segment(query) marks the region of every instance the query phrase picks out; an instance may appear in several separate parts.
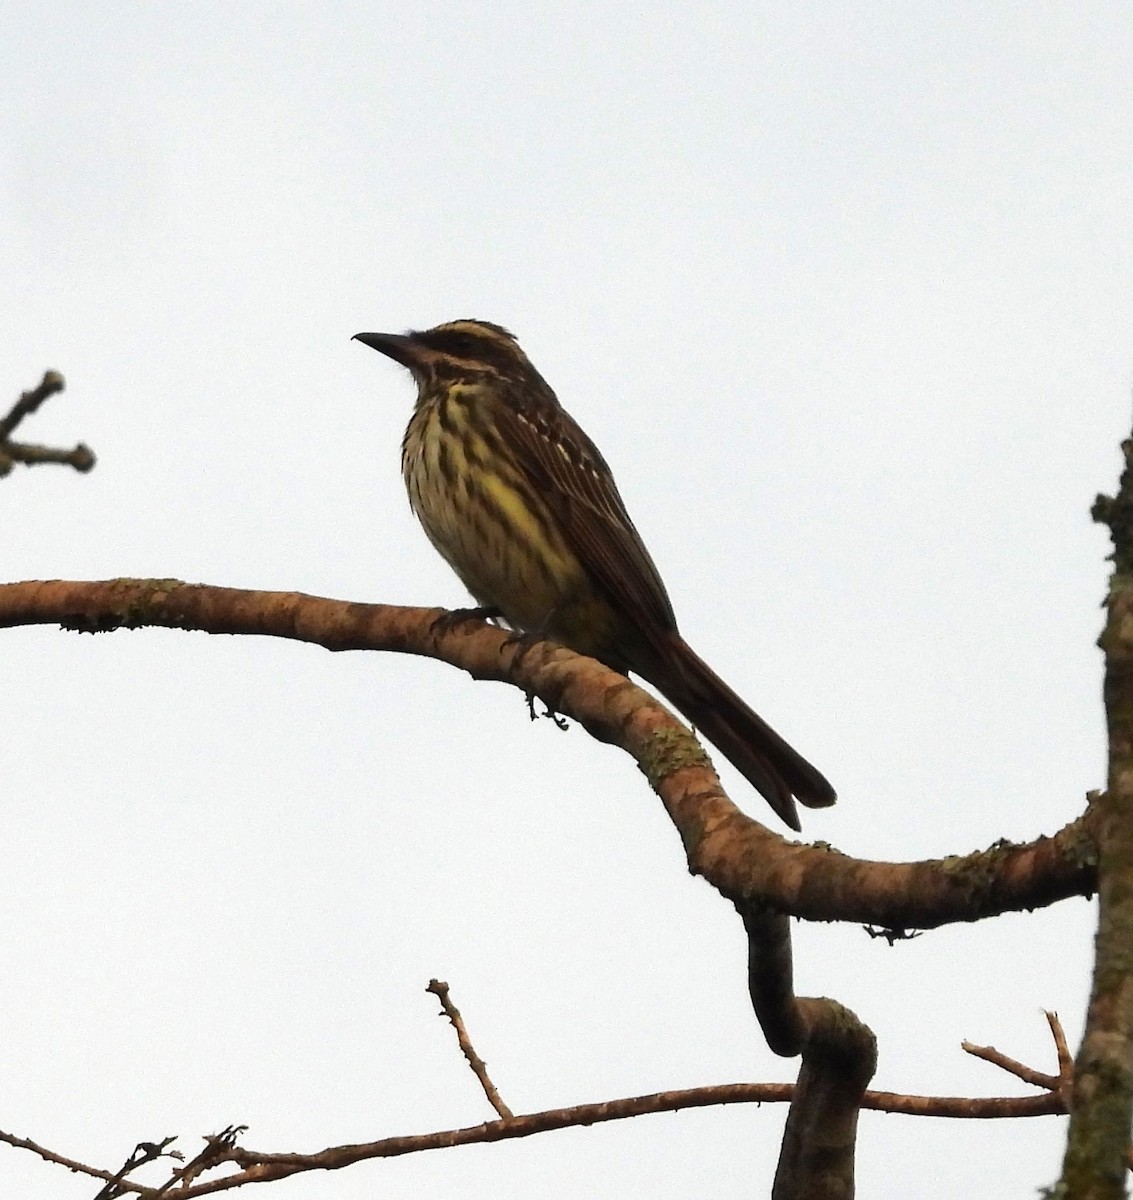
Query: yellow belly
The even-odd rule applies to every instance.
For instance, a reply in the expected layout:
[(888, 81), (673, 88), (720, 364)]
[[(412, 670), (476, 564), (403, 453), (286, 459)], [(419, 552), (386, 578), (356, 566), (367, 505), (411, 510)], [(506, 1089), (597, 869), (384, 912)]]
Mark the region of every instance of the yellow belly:
[(480, 604), (498, 608), (513, 628), (546, 634), (581, 652), (602, 656), (617, 620), (563, 536), (553, 512), (512, 463), (501, 463), (468, 422), (466, 401), (450, 397), (440, 402), (446, 405), (443, 423), (436, 404), (423, 406), (412, 419), (403, 444), (403, 471), (412, 506), (430, 540)]

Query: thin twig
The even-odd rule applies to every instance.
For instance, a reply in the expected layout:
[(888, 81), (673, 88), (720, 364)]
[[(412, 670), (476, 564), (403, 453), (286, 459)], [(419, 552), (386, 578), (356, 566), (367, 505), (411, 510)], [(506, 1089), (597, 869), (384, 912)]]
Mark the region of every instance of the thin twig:
[(25, 417), (34, 414), (43, 402), (65, 389), (65, 380), (58, 371), (47, 370), (39, 384), (34, 388), (22, 394), (7, 416), (0, 418), (0, 442), (6, 441)]
[(173, 1173), (168, 1181), (152, 1193), (154, 1199), (165, 1195), (176, 1185), (180, 1184), (183, 1189), (189, 1187), (194, 1179), (218, 1163), (226, 1160), (227, 1152), (234, 1148), (240, 1135), (248, 1130), (248, 1125), (229, 1125), (218, 1134), (205, 1135), (205, 1148), (191, 1160)]
[(58, 371), (48, 370), (36, 387), (22, 394), (7, 415), (0, 419), (0, 478), (9, 474), (17, 462), (29, 465), (48, 463), (69, 465), (81, 473), (89, 472), (96, 464), (96, 457), (89, 447), (81, 442), (69, 450), (30, 443), (10, 441), (11, 435), (24, 419), (33, 414), (50, 397), (64, 390), (65, 384), (63, 376)]
[(460, 1047), (470, 1067), (477, 1078), (488, 1100), (499, 1115), (506, 1120), (513, 1117), (513, 1113), (503, 1101), (488, 1074), (486, 1064), (477, 1054), (471, 1042), (459, 1011), (449, 998), (449, 985), (445, 982), (433, 979), (425, 990), (437, 996), (441, 1004), (443, 1012), (455, 1029)]
[(964, 1040), (960, 1047), (967, 1053), (999, 1067), (1010, 1074), (1031, 1085), (1048, 1091), (1057, 1092), (1060, 1086), (1060, 1077), (1038, 1071), (1019, 1062), (1000, 1052), (993, 1047), (975, 1045)]
[(118, 1176), (116, 1172), (92, 1166), (70, 1158), (49, 1149), (29, 1139), (20, 1137), (0, 1130), (0, 1142), (16, 1148), (29, 1151), (47, 1162), (62, 1166), (73, 1173), (82, 1174), (108, 1182), (114, 1182)]
[(177, 1151), (167, 1151), (167, 1147), (176, 1140), (176, 1135), (165, 1137), (159, 1142), (139, 1142), (121, 1167), (99, 1192), (93, 1200), (115, 1200), (123, 1195), (126, 1190), (134, 1190), (125, 1186), (126, 1176), (136, 1168), (164, 1157), (182, 1159), (183, 1155)]
[(93, 469), (97, 460), (90, 448), (83, 443), (79, 443), (70, 450), (39, 445), (34, 443), (6, 442), (0, 444), (0, 453), (8, 462), (7, 470), (0, 468), (0, 474), (6, 474), (16, 462), (31, 465), (51, 463), (71, 466), (80, 473), (86, 473)]
[(1063, 1028), (1057, 1013), (1044, 1009), (1044, 1015), (1048, 1023), (1055, 1044), (1060, 1077), (1073, 1079), (1073, 1057), (1069, 1049)]
[[(275, 1154), (217, 1145), (211, 1166), (232, 1162), (241, 1168), (240, 1173), (200, 1182), (176, 1191), (179, 1200), (210, 1194), (254, 1182), (262, 1182), (310, 1170), (340, 1169), (359, 1161), (401, 1156), (431, 1149), (512, 1140), (556, 1129), (584, 1126), (645, 1115), (719, 1105), (745, 1103), (780, 1103), (790, 1101), (795, 1088), (791, 1083), (740, 1083), (670, 1091), (528, 1114), (469, 1127), (387, 1138), (368, 1143), (332, 1147), (310, 1154)], [(995, 1119), (1058, 1115), (1064, 1111), (1057, 1093), (1020, 1097), (940, 1097), (866, 1091), (862, 1108), (889, 1113), (959, 1119)], [(66, 1168), (108, 1181), (115, 1179), (115, 1174), (63, 1157), (32, 1142), (0, 1131), (0, 1142), (31, 1151)], [(167, 1187), (158, 1190), (123, 1178), (121, 1189), (149, 1198), (170, 1194)]]
[[(654, 1113), (671, 1112), (717, 1104), (790, 1101), (794, 1091), (793, 1084), (740, 1084), (662, 1093), (526, 1115), (438, 1133), (390, 1138), (369, 1144), (332, 1147), (313, 1155), (285, 1154), (275, 1155), (235, 1148), (228, 1157), (242, 1168), (240, 1173), (200, 1183), (178, 1194), (178, 1200), (189, 1200), (255, 1182), (263, 1182), (310, 1170), (342, 1169), (358, 1161), (400, 1156), (423, 1150), (510, 1140), (552, 1130), (582, 1126)], [(1062, 1112), (1057, 1096), (1049, 1095), (981, 1099), (907, 1096), (867, 1091), (862, 1107), (881, 1111), (963, 1118), (996, 1118), (1047, 1115)]]

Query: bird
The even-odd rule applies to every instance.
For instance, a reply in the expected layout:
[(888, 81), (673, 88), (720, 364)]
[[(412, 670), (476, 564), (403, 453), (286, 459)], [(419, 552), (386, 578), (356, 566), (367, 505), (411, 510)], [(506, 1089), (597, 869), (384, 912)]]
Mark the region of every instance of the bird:
[(402, 441), (401, 464), (411, 506), (429, 539), (480, 606), (478, 614), (500, 619), (521, 636), (550, 639), (624, 674), (634, 673), (653, 686), (733, 763), (791, 830), (801, 830), (796, 802), (813, 809), (833, 805), (837, 795), (827, 779), (754, 712), (682, 639), (665, 585), (629, 515), (604, 456), (567, 411), (508, 330), (487, 320), (460, 319), (419, 331), (357, 334), (354, 338), (407, 368), (418, 388), (415, 408)]

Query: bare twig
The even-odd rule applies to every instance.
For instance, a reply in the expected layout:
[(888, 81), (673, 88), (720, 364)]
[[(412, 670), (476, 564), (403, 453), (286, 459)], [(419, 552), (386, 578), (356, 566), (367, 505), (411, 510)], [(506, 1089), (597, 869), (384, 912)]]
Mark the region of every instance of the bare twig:
[(50, 463), (69, 465), (81, 473), (90, 472), (97, 460), (89, 447), (81, 442), (69, 450), (28, 443), (11, 441), (11, 435), (25, 418), (35, 413), (48, 398), (64, 390), (65, 384), (63, 376), (58, 371), (48, 370), (36, 387), (22, 394), (7, 415), (0, 419), (0, 477), (7, 475), (18, 461), (27, 465)]
[(64, 390), (65, 380), (58, 371), (48, 370), (35, 388), (21, 394), (15, 405), (5, 417), (0, 419), (0, 442), (7, 441), (24, 418), (35, 413), (48, 398)]
[(965, 1041), (960, 1044), (965, 1052), (989, 1062), (1027, 1083), (1058, 1095), (1064, 1112), (1069, 1112), (1074, 1079), (1074, 1065), (1060, 1021), (1056, 1013), (1044, 1009), (1044, 1014), (1054, 1042), (1059, 1074), (1053, 1075), (1028, 1067), (990, 1047), (977, 1046)]
[(477, 1054), (468, 1035), (461, 1014), (449, 997), (449, 984), (433, 978), (425, 990), (437, 996), (441, 1004), (443, 1012), (455, 1029), (461, 1050), (469, 1065), (479, 1082), (489, 1102), (501, 1118), (508, 1119), (513, 1118), (513, 1113), (503, 1101), (488, 1074), (486, 1064)]
[[(977, 1047), (965, 1041), (961, 1045), (965, 1051), (996, 1065), (1028, 1083), (1048, 1089), (1049, 1096), (1057, 1099), (1059, 1107), (1056, 1111), (1067, 1113), (1071, 1112), (1075, 1074), (1075, 1065), (1058, 1015), (1051, 1011), (1043, 1010), (1054, 1041), (1059, 1071), (1058, 1075), (1054, 1076), (1031, 1069), (989, 1047)], [(1133, 1173), (1133, 1144), (1125, 1149), (1124, 1160), (1126, 1170)]]
[(7, 468), (0, 464), (0, 475), (7, 474), (16, 462), (31, 465), (51, 463), (71, 466), (81, 473), (87, 473), (96, 465), (96, 456), (83, 442), (68, 450), (29, 443), (8, 442), (0, 444), (0, 457), (8, 462)]
[(62, 1166), (73, 1173), (85, 1175), (108, 1182), (114, 1182), (118, 1177), (118, 1173), (86, 1164), (51, 1150), (30, 1139), (20, 1137), (0, 1130), (0, 1142), (18, 1149), (27, 1150), (47, 1162)]
[(1025, 1082), (1033, 1086), (1057, 1092), (1060, 1085), (1060, 1077), (1041, 1072), (1025, 1065), (1000, 1052), (993, 1047), (976, 1045), (964, 1040), (960, 1047), (967, 1053), (990, 1063)]
[(125, 1186), (126, 1176), (136, 1168), (164, 1157), (182, 1159), (183, 1155), (177, 1151), (166, 1150), (176, 1139), (176, 1135), (165, 1137), (159, 1142), (139, 1142), (121, 1167), (99, 1192), (93, 1200), (116, 1200), (124, 1194), (126, 1190), (135, 1190)]
[(1043, 1010), (1054, 1041), (1059, 1071), (1059, 1091), (1067, 1112), (1070, 1112), (1074, 1079), (1074, 1062), (1062, 1025), (1056, 1012)]
[[(511, 1140), (553, 1130), (709, 1106), (748, 1103), (765, 1104), (791, 1101), (795, 1088), (790, 1083), (741, 1083), (677, 1090), (522, 1115), (469, 1127), (389, 1138), (367, 1143), (332, 1147), (310, 1154), (271, 1154), (236, 1147), (234, 1138), (244, 1127), (236, 1127), (217, 1136), (201, 1155), (208, 1154), (210, 1168), (229, 1161), (241, 1168), (239, 1173), (176, 1189), (177, 1200), (182, 1200), (311, 1170), (338, 1169), (359, 1161), (400, 1156), (437, 1148)], [(861, 1106), (870, 1110), (914, 1116), (986, 1120), (1056, 1115), (1064, 1111), (1056, 1093), (1019, 1097), (940, 1097), (866, 1091)], [(0, 1142), (31, 1151), (45, 1160), (102, 1180), (116, 1180), (116, 1174), (70, 1159), (24, 1139), (0, 1131)], [(157, 1189), (122, 1179), (121, 1190), (156, 1199), (169, 1193), (169, 1183)]]
[(206, 1147), (183, 1167), (174, 1172), (168, 1181), (153, 1193), (154, 1198), (166, 1195), (171, 1188), (179, 1184), (184, 1188), (188, 1188), (197, 1176), (226, 1159), (227, 1152), (234, 1148), (240, 1135), (248, 1130), (246, 1125), (230, 1125), (218, 1134), (205, 1136)]

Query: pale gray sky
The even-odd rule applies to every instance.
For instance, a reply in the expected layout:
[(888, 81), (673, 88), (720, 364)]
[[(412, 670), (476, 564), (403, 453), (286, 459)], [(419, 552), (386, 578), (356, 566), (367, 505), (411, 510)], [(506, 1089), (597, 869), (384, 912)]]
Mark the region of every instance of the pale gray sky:
[[(1109, 545), (1086, 511), (1096, 491), (1113, 487), (1133, 382), (1133, 11), (1126, 4), (701, 4), (697, 6), (213, 3), (186, 5), (8, 3), (0, 17), (6, 98), (0, 118), (0, 291), (5, 332), (0, 383), (10, 399), (55, 366), (69, 382), (24, 434), (96, 449), (96, 471), (22, 470), (3, 483), (5, 578), (158, 575), (395, 603), (460, 605), (465, 596), (410, 517), (397, 466), (411, 383), (350, 335), (475, 315), (508, 325), (610, 461), (693, 646), (835, 782), (839, 807), (806, 817), (805, 834), (863, 856), (919, 859), (1055, 831), (1105, 779), (1098, 634)], [(115, 1165), (138, 1140), (249, 1123), (248, 1145), (281, 1151), (480, 1122), (490, 1116), (424, 984), (446, 978), (506, 1099), (517, 1112), (709, 1082), (794, 1078), (764, 1047), (746, 1001), (742, 930), (728, 905), (684, 870), (679, 841), (626, 756), (528, 719), (520, 696), (429, 662), (155, 631), (82, 638), (47, 629), (5, 632), (7, 779), (3, 847), (0, 1126), (80, 1158)], [(880, 1036), (879, 1088), (949, 1094), (1004, 1094), (1010, 1081), (960, 1053), (964, 1037), (1050, 1068), (1043, 1008), (1059, 1009), (1076, 1041), (1087, 993), (1093, 909), (1079, 900), (1050, 911), (932, 934), (891, 950), (854, 928), (798, 928), (799, 987), (852, 1006)], [(785, 1109), (745, 1107), (668, 1116), (372, 1165), (284, 1184), (291, 1197), (749, 1197), (769, 1190)], [(1062, 1122), (961, 1124), (864, 1115), (858, 1157), (861, 1196), (1032, 1195), (1058, 1175)], [(5, 1149), (0, 1189), (33, 1200), (89, 1197), (89, 1184)], [(725, 766), (734, 799), (762, 820), (763, 803)]]

